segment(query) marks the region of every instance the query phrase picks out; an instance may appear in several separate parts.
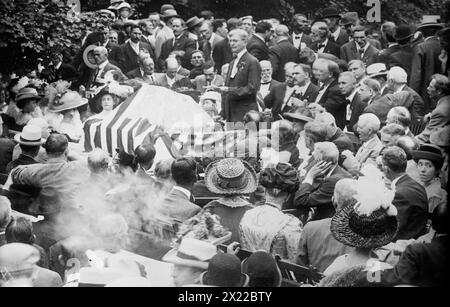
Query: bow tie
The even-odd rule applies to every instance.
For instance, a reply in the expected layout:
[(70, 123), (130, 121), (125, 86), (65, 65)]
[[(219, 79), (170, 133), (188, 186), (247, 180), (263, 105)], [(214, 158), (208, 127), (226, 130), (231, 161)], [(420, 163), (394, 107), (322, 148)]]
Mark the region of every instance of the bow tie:
[(364, 54), (365, 50), (364, 49), (360, 49), (358, 50), (360, 54)]
[(324, 44), (319, 44), (318, 47), (318, 49), (324, 48), (327, 46)]
[(302, 35), (294, 35), (294, 37), (297, 41), (298, 40), (302, 38)]
[(261, 82), (261, 85), (266, 85), (271, 84), (271, 81), (267, 81), (269, 82)]

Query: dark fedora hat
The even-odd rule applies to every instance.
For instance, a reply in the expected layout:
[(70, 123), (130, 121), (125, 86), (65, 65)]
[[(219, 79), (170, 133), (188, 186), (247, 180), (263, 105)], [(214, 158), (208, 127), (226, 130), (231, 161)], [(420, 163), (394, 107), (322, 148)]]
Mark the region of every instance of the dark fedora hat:
[(413, 36), (414, 34), (413, 30), (412, 30), (411, 26), (410, 26), (406, 24), (403, 24), (396, 27), (395, 32), (393, 36), (396, 41), (401, 41), (409, 38)]
[(175, 10), (175, 7), (171, 4), (163, 4), (160, 9), (160, 13), (163, 14), (164, 14), (164, 12), (170, 9)]
[(195, 17), (192, 17), (186, 21), (186, 25), (188, 29), (192, 29), (196, 27), (197, 26), (201, 25), (204, 20), (204, 18), (198, 18), (197, 16), (193, 16)]
[(444, 161), (444, 157), (443, 157), (441, 149), (437, 146), (432, 144), (422, 144), (419, 149), (415, 151), (412, 151), (412, 155), (415, 162), (417, 162), (422, 159), (428, 160), (432, 162), (435, 166), (438, 171), (442, 168)]
[(243, 287), (247, 286), (249, 279), (247, 275), (241, 272), (241, 263), (239, 259), (236, 255), (223, 253), (220, 253), (216, 255), (209, 261), (208, 270), (201, 275), (201, 283), (205, 285), (221, 287)]
[(322, 13), (321, 17), (322, 19), (327, 18), (341, 18), (341, 16), (336, 8), (331, 7), (329, 8), (325, 8)]
[(167, 9), (162, 13), (161, 17), (163, 20), (167, 20), (171, 18), (179, 18), (180, 16), (175, 9)]
[(396, 216), (388, 216), (386, 209), (380, 208), (368, 216), (360, 215), (355, 211), (356, 199), (355, 201), (344, 205), (332, 218), (330, 227), (332, 234), (336, 240), (348, 246), (360, 248), (375, 248), (383, 246), (391, 242), (397, 232), (397, 228), (398, 224)]

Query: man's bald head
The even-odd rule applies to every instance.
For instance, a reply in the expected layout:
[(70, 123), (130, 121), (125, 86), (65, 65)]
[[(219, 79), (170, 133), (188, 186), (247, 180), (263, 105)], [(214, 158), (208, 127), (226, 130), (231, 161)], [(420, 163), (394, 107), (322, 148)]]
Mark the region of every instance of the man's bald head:
[(152, 167), (154, 159), (156, 154), (156, 150), (153, 145), (154, 144), (143, 144), (139, 146), (135, 149), (136, 161), (140, 166), (146, 170), (148, 170)]
[(92, 173), (101, 173), (107, 171), (110, 160), (111, 160), (109, 155), (104, 151), (98, 148), (97, 148), (88, 154), (88, 166), (89, 168)]
[(264, 60), (262, 61), (260, 61), (261, 70), (262, 69), (271, 69), (272, 67), (272, 65), (270, 61)]

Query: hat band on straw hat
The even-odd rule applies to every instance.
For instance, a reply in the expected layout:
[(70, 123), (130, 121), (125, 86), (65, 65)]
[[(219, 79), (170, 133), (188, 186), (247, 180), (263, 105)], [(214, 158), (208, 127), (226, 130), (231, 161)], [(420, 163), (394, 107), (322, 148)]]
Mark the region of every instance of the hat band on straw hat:
[(224, 178), (219, 174), (218, 173), (217, 183), (220, 187), (225, 189), (228, 188), (242, 188), (246, 186), (246, 184), (245, 180), (241, 180), (244, 178), (245, 174), (245, 172), (242, 173), (242, 174), (237, 177), (233, 178)]
[(182, 259), (188, 260), (203, 261), (198, 258), (194, 256), (189, 255), (179, 251), (178, 250), (176, 256)]
[(36, 143), (41, 142), (42, 139), (40, 138), (34, 140), (24, 139), (21, 135), (20, 137), (20, 141), (26, 143)]

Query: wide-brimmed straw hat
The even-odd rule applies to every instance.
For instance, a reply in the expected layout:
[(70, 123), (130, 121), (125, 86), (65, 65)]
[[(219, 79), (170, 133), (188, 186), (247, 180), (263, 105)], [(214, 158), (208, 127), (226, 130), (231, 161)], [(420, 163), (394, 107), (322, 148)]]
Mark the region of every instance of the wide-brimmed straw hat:
[(174, 264), (180, 266), (194, 267), (207, 270), (209, 261), (217, 254), (217, 247), (211, 243), (191, 238), (184, 238), (177, 249), (172, 249), (166, 254), (162, 257), (162, 261)]
[(422, 159), (428, 160), (432, 162), (436, 167), (437, 170), (440, 170), (442, 168), (444, 161), (444, 157), (443, 157), (441, 149), (437, 146), (432, 144), (422, 144), (419, 149), (415, 151), (412, 151), (412, 155), (415, 162), (417, 162)]
[(249, 277), (245, 274), (241, 272), (241, 263), (238, 257), (232, 254), (221, 253), (216, 255), (211, 259), (209, 263), (208, 270), (202, 274), (200, 278), (201, 284), (205, 285), (223, 287), (246, 287), (249, 281)]
[(210, 192), (222, 195), (240, 195), (253, 193), (257, 187), (257, 178), (255, 170), (245, 161), (234, 158), (227, 158), (221, 160), (215, 161), (208, 165), (205, 172), (205, 182), (206, 186)]
[(17, 143), (21, 145), (34, 146), (39, 146), (45, 143), (45, 141), (42, 137), (42, 130), (40, 127), (33, 125), (26, 125), (23, 129), (21, 133), (16, 134), (14, 138)]
[(83, 52), (83, 61), (86, 66), (92, 69), (97, 69), (98, 67), (98, 65), (95, 60), (93, 52), (95, 51), (93, 50), (99, 46), (93, 45), (88, 45)]
[(344, 205), (341, 209), (336, 212), (331, 221), (331, 226), (330, 226), (332, 234), (336, 240), (348, 246), (360, 248), (375, 248), (383, 246), (391, 242), (396, 234), (398, 225), (396, 216), (389, 216), (384, 208), (380, 208), (368, 216), (359, 215), (354, 208), (356, 202)]
[(77, 108), (87, 104), (88, 103), (88, 99), (82, 98), (80, 94), (78, 92), (72, 91), (67, 91), (61, 98), (57, 98), (49, 109), (49, 111), (57, 113), (57, 112), (61, 112)]

